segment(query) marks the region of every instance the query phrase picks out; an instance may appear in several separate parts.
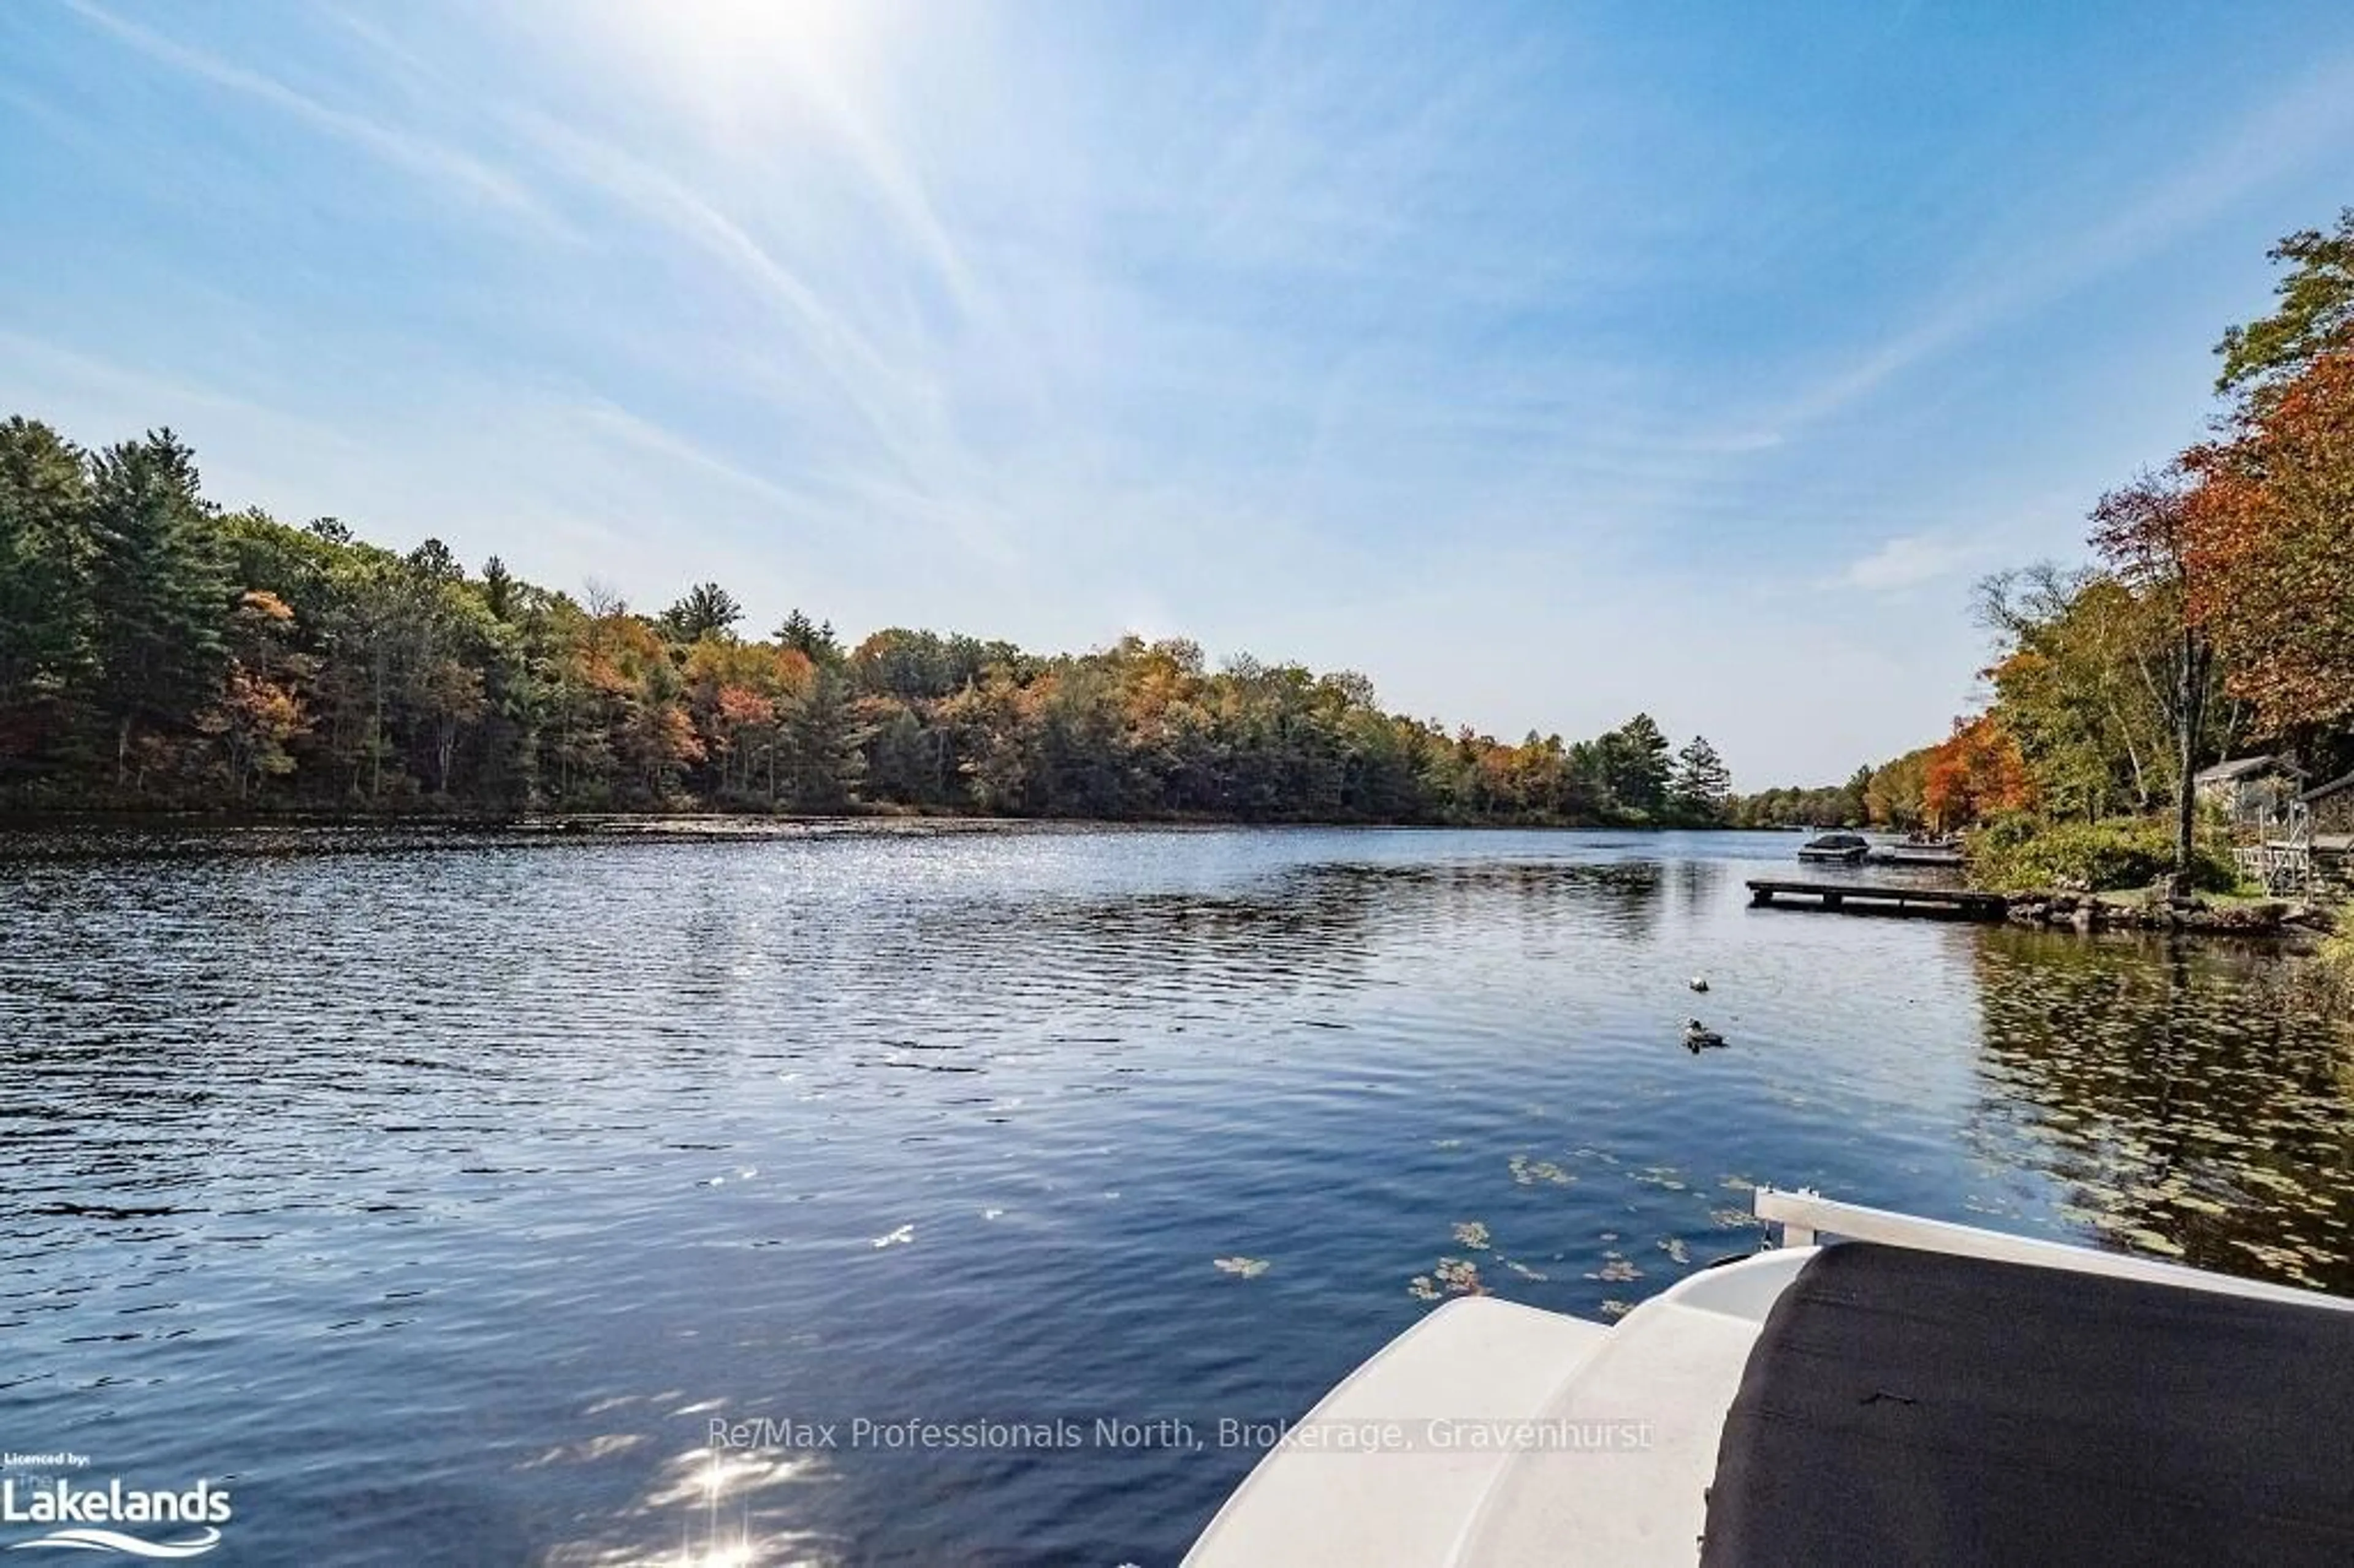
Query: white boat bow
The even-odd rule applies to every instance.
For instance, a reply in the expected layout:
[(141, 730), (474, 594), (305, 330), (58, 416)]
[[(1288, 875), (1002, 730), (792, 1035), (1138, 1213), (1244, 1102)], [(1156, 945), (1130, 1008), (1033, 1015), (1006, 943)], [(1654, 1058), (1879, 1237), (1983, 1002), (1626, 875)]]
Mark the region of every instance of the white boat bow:
[(1441, 1306), (1346, 1377), (1257, 1465), (1205, 1529), (1185, 1561), (1193, 1568), (1251, 1564), (1518, 1568), (1582, 1562), (1624, 1568), (1699, 1562), (1729, 1414), (1774, 1306), (1831, 1238), (2343, 1312), (2354, 1304), (2306, 1290), (1828, 1201), (1814, 1193), (1758, 1191), (1758, 1216), (1782, 1227), (1782, 1245), (1692, 1274), (1609, 1325), (1480, 1297)]

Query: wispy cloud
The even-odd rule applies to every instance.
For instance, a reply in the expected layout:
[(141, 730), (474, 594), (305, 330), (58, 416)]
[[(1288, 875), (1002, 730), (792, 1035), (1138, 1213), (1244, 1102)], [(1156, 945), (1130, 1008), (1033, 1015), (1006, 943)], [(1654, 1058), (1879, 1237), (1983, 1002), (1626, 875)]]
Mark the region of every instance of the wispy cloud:
[(1850, 563), (1835, 582), (1839, 586), (1875, 592), (1889, 592), (1917, 587), (1949, 576), (1967, 567), (1980, 556), (1978, 547), (1930, 536), (1914, 535), (1889, 538), (1871, 552)]
[(2199, 154), (2105, 216), (2058, 231), (2049, 243), (2006, 252), (1984, 271), (1966, 279), (1949, 298), (1765, 417), (1763, 423), (1778, 431), (1806, 426), (1850, 406), (1900, 374), (1937, 356), (2009, 318), (2154, 254), (2254, 191), (2317, 159), (2340, 156), (2354, 134), (2354, 54), (2328, 59), (2284, 90), (2266, 89), (2259, 103)]
[[(60, 386), (148, 409), (141, 423), (154, 424), (207, 413), (228, 415), (305, 441), (350, 453), (358, 444), (333, 428), (229, 392), (216, 379), (197, 380), (126, 365), (0, 326), (0, 399), (23, 398), (27, 411), (39, 412), (38, 393)], [(135, 433), (129, 428), (115, 434)]]
[[(2329, 155), (2354, 135), (2354, 16), (2281, 37), (2203, 18), (2127, 59), (2113, 22), (1850, 20), (1797, 46), (1769, 26), (1512, 7), (1437, 16), (1409, 5), (1080, 10), (815, 2), (290, 8), (0, 4), (0, 184), (37, 214), (0, 253), (0, 318), (40, 340), (0, 336), (0, 391), (93, 439), (183, 420), (229, 501), (328, 509), (396, 542), (429, 531), (557, 584), (597, 572), (646, 597), (719, 576), (761, 617), (798, 601), (851, 629), (898, 620), (1083, 645), (1135, 622), (1270, 654), (1364, 665), (1394, 700), (1507, 732), (1615, 723), (1639, 705), (1717, 740), (1748, 770), (1804, 773), (1802, 756), (1935, 733), (1976, 640), (1918, 611), (1976, 570), (2072, 545), (2084, 502), (2203, 408), (2204, 385), (2085, 403), (2087, 370), (2211, 337), (2213, 304), (2173, 262), (2238, 229), (2252, 278), (2266, 238), (2334, 207)], [(1805, 599), (1810, 630), (1756, 657), (1721, 615), (1635, 664), (1615, 655), (1656, 605), (1728, 594)], [(1840, 666), (1856, 736), (1791, 725), (1771, 699), (1816, 662)], [(2055, 131), (2091, 73), (2179, 106), (2158, 136), (2096, 113)], [(2062, 344), (2000, 330), (2096, 281), (2105, 295)], [(1949, 89), (1952, 126), (1924, 133), (1897, 81)], [(2223, 86), (2195, 40), (2229, 37), (2252, 67)]]
[(552, 232), (565, 228), (557, 215), (520, 181), (474, 155), (430, 137), (387, 124), (319, 101), (271, 77), (190, 47), (113, 14), (86, 0), (63, 0), (69, 9), (146, 57), (223, 89), (257, 100), (319, 131), (362, 149), (383, 161), (446, 189), (454, 189), (525, 217)]
[(600, 435), (615, 438), (633, 447), (721, 480), (736, 489), (778, 505), (795, 518), (803, 520), (822, 511), (822, 504), (811, 495), (749, 471), (714, 454), (680, 434), (612, 404), (598, 400), (578, 409), (578, 421)]
[(779, 310), (793, 328), (800, 345), (830, 373), (837, 386), (886, 438), (895, 432), (880, 383), (890, 376), (890, 367), (845, 315), (726, 213), (684, 181), (649, 161), (535, 113), (518, 112), (514, 123), (567, 177), (594, 188), (718, 264)]

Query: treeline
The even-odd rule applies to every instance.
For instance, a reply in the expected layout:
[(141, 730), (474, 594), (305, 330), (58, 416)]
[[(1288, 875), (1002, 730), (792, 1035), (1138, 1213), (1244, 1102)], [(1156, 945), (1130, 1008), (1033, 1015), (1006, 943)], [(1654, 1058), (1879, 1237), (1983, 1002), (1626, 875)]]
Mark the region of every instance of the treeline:
[(1861, 767), (1845, 783), (1829, 786), (1776, 788), (1732, 799), (1725, 810), (1726, 825), (1745, 828), (1776, 828), (1796, 826), (1874, 828), (1896, 832), (1937, 828), (1937, 819), (1928, 801), (1927, 779), (1935, 747), (1923, 747), (1882, 765)]
[(1720, 821), (1730, 790), (1725, 764), (1703, 738), (1676, 750), (1648, 715), (1587, 742), (1532, 735), (1516, 745), (1384, 711), (1365, 677), (1239, 659), (1214, 673), (1192, 642), (1133, 639), (1083, 655), (1037, 655), (1002, 641), (891, 628), (851, 646), (797, 610), (766, 639), (745, 638), (737, 600), (707, 582), (651, 616), (595, 588), (578, 598), (520, 581), (493, 558), (472, 574), (432, 539), (404, 555), (360, 540), (332, 518), (293, 527), (257, 511), (224, 512), (203, 498), (194, 453), (167, 429), (90, 452), (19, 417), (0, 427), (0, 807), (516, 811), (543, 808), (832, 811), (870, 807), (1105, 818), (1700, 825)]
[(2216, 759), (2263, 749), (2290, 753), (2317, 779), (2354, 768), (2354, 208), (2331, 229), (2293, 234), (2270, 253), (2283, 269), (2272, 313), (2224, 333), (2216, 392), (2225, 400), (2209, 438), (2100, 498), (2090, 513), (2091, 560), (2076, 566), (2044, 564), (1996, 576), (1978, 585), (1977, 612), (1997, 643), (1983, 709), (1957, 719), (1946, 738), (1829, 790), (1771, 792), (1732, 803), (1735, 821), (1797, 810), (1815, 820), (1950, 829), (2000, 823), (1988, 845), (2015, 850), (2041, 830), (2070, 829), (2088, 851), (2145, 832), (2128, 821), (2161, 812), (2170, 815), (2177, 876), (2188, 876), (2194, 855), (2192, 777)]
[(2073, 567), (2047, 563), (1995, 576), (1978, 585), (1977, 612), (1998, 645), (1983, 710), (1958, 718), (1946, 739), (1830, 788), (1769, 791), (1732, 801), (1727, 816), (1740, 825), (1798, 821), (1956, 829), (2003, 820), (2012, 839), (2026, 831), (2016, 820), (2095, 824), (2168, 810), (2174, 815), (2179, 863), (2187, 867), (2192, 830), (2190, 779), (2207, 763), (2258, 748), (2285, 751), (2321, 779), (2354, 768), (2354, 207), (2331, 229), (2292, 234), (2269, 253), (2283, 269), (2271, 313), (2223, 334), (2216, 393), (2226, 400), (2209, 438), (2101, 498), (2091, 512), (2091, 560)]
[(1858, 827), (1869, 821), (1864, 789), (1872, 770), (1861, 768), (1846, 784), (1811, 787), (1800, 786), (1778, 787), (1734, 798), (1725, 808), (1728, 825), (1743, 828), (1769, 829), (1794, 827)]
[(2216, 392), (2226, 400), (2210, 437), (2100, 498), (2091, 514), (2092, 560), (2078, 567), (2042, 565), (1994, 577), (1980, 586), (1978, 611), (1998, 641), (1986, 710), (1965, 718), (1931, 758), (1929, 808), (1957, 822), (2025, 812), (2052, 822), (2092, 822), (2167, 808), (2186, 850), (2192, 827), (2191, 775), (2218, 758), (2262, 749), (2293, 755), (2320, 779), (2354, 768), (2354, 207), (2330, 231), (2307, 230), (2285, 238), (2269, 253), (2284, 269), (2272, 313), (2224, 333)]

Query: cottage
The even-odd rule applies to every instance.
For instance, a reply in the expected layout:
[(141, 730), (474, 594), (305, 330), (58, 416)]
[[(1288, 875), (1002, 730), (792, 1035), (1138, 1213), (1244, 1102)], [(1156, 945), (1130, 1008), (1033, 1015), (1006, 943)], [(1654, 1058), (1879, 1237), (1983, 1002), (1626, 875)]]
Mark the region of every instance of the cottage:
[(2305, 771), (2284, 757), (2266, 755), (2231, 759), (2210, 767), (2194, 776), (2194, 788), (2200, 802), (2219, 810), (2235, 831), (2262, 832), (2284, 823), (2306, 778)]
[(2354, 895), (2354, 773), (2349, 773), (2304, 792), (2295, 806), (2293, 834), (2309, 860), (2308, 886), (2342, 896)]
[(2354, 835), (2354, 771), (2306, 791), (2299, 800), (2316, 838)]

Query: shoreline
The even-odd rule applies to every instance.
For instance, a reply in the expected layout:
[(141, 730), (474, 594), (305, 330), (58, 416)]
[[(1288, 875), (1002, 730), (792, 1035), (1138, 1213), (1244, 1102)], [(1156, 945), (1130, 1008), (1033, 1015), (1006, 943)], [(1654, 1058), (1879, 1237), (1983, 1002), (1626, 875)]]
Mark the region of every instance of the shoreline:
[(2134, 891), (2084, 892), (2042, 889), (2006, 893), (2006, 924), (2028, 928), (2073, 930), (2078, 933), (2131, 932), (2252, 938), (2285, 938), (2328, 935), (2338, 922), (2327, 905), (2310, 901), (2269, 898), (2219, 901), (2197, 895), (2181, 906)]
[(767, 838), (854, 831), (935, 832), (1050, 828), (1095, 829), (1371, 829), (1490, 832), (1530, 831), (1726, 833), (1775, 832), (1720, 824), (1635, 823), (1575, 820), (1453, 822), (1441, 821), (1248, 817), (1199, 814), (1106, 817), (870, 810), (827, 813), (729, 811), (698, 808), (685, 810), (541, 810), (513, 812), (440, 810), (307, 810), (224, 812), (201, 810), (108, 810), (0, 811), (0, 834), (92, 828), (207, 831), (275, 828), (358, 829), (428, 828), (640, 837)]

